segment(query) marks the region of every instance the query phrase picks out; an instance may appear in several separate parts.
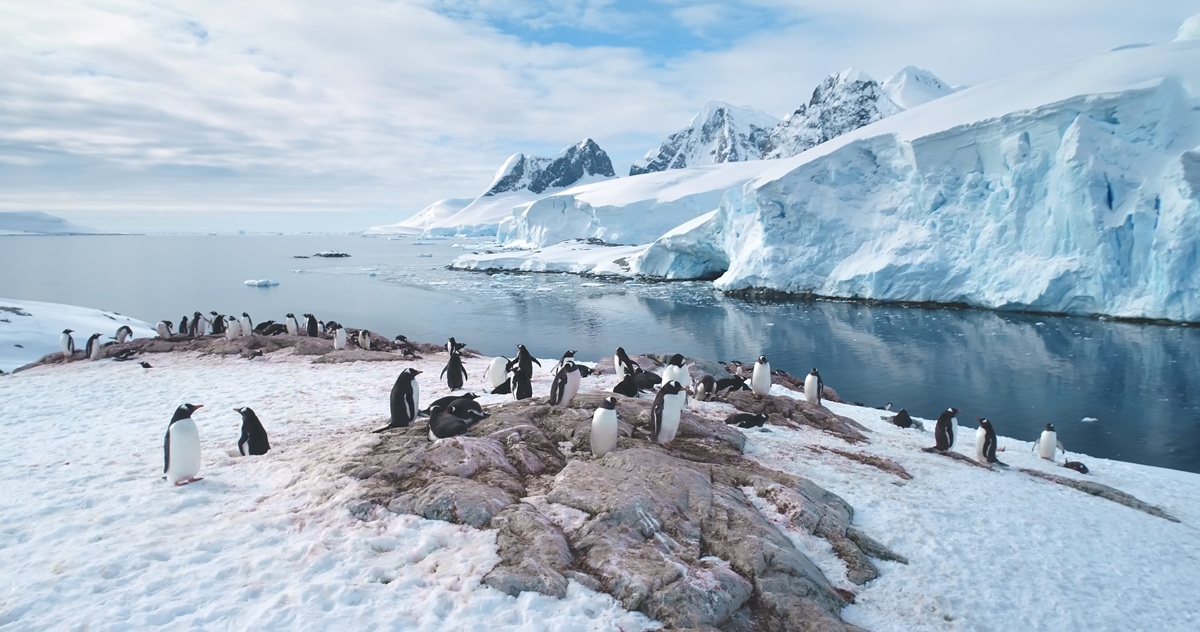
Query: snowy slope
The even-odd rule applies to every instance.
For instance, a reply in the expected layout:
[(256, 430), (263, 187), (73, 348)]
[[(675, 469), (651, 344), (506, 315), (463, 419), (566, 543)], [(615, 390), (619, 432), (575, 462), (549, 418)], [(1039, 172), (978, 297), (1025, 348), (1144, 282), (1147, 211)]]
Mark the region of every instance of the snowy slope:
[(0, 370), (7, 372), (36, 361), (46, 355), (59, 352), (59, 340), (63, 329), (72, 329), (77, 352), (85, 350), (87, 340), (93, 333), (102, 333), (100, 340), (103, 344), (112, 341), (118, 328), (123, 325), (130, 326), (135, 338), (152, 337), (157, 335), (151, 324), (107, 311), (50, 303), (0, 298)]
[[(315, 365), (287, 349), (253, 361), (183, 352), (151, 355), (153, 370), (105, 360), (39, 367), (0, 379), (0, 480), (6, 488), (0, 507), (0, 626), (13, 630), (178, 627), (213, 629), (385, 629), (640, 630), (655, 624), (574, 583), (562, 601), (527, 592), (514, 599), (480, 584), (497, 560), (494, 533), (359, 506), (359, 484), (348, 468), (379, 439), (370, 432), (386, 419), (388, 390), (402, 366), (418, 367), (423, 402), (447, 394), (437, 376), (446, 356), (435, 353), (423, 361)], [(1029, 442), (1000, 436), (1000, 458), (1014, 468), (991, 471), (919, 450), (932, 444), (930, 433), (893, 427), (880, 419), (881, 411), (829, 403), (827, 408), (867, 425), (869, 442), (852, 445), (811, 428), (747, 430), (747, 454), (769, 466), (809, 478), (854, 505), (853, 523), (909, 559), (909, 564), (876, 561), (881, 577), (860, 587), (847, 583), (843, 564), (826, 541), (798, 533), (782, 519), (776, 527), (804, 548), (835, 586), (857, 593), (843, 617), (872, 631), (1079, 630), (1193, 631), (1200, 623), (1200, 603), (1193, 594), (1200, 548), (1200, 476), (1072, 454), (1093, 470), (1085, 477), (1034, 457)], [(206, 404), (195, 417), (202, 435), (202, 481), (177, 489), (160, 480), (162, 435), (171, 411), (183, 401)], [(1021, 473), (1017, 466), (1112, 485), (1181, 519), (1179, 524)], [(240, 420), (231, 407), (253, 406), (270, 434), (273, 451), (259, 457), (233, 457)], [(911, 481), (832, 451), (886, 458), (907, 470)], [(974, 426), (965, 419), (954, 451), (973, 456)], [(727, 404), (691, 402), (694, 411), (719, 419), (731, 412)], [(609, 390), (614, 376), (598, 374), (583, 381), (582, 392)], [(534, 395), (549, 393), (549, 371), (537, 371)], [(487, 357), (465, 360), (470, 376), (482, 376)], [(772, 395), (798, 396), (776, 384)], [(750, 360), (758, 351), (744, 348), (739, 357)], [(504, 398), (484, 395), (485, 407)]]
[(87, 234), (97, 232), (90, 228), (78, 225), (58, 217), (40, 212), (18, 212), (0, 211), (0, 236), (7, 235), (52, 235)]
[(695, 256), (694, 251), (721, 251), (729, 263), (716, 285), (725, 290), (764, 288), (781, 292), (912, 301), (963, 302), (986, 307), (1200, 321), (1200, 232), (1189, 229), (1200, 221), (1200, 43), (1193, 40), (1117, 51), (963, 90), (839, 137), (789, 160), (764, 162), (760, 178), (728, 196), (697, 239), (657, 243), (645, 257), (655, 265), (645, 271), (680, 278), (722, 272), (720, 261)]
[(899, 71), (880, 85), (882, 92), (894, 103), (903, 109), (910, 109), (951, 93), (955, 90), (928, 70), (907, 66)]
[(828, 77), (815, 89), (809, 103), (801, 106), (771, 131), (762, 157), (770, 159), (785, 158), (797, 155), (812, 147), (901, 111), (901, 107), (892, 102), (877, 82), (864, 72), (851, 68)]
[(419, 234), (425, 229), (458, 213), (474, 200), (470, 198), (450, 199), (437, 200), (409, 218), (395, 224), (372, 227), (366, 231), (366, 234), (378, 234), (382, 235), (395, 234)]
[(642, 160), (636, 162), (630, 167), (629, 175), (633, 175), (714, 164), (761, 159), (768, 144), (769, 135), (779, 122), (775, 117), (749, 107), (732, 105), (721, 101), (709, 101), (693, 118), (685, 128), (670, 135), (658, 149), (649, 151)]

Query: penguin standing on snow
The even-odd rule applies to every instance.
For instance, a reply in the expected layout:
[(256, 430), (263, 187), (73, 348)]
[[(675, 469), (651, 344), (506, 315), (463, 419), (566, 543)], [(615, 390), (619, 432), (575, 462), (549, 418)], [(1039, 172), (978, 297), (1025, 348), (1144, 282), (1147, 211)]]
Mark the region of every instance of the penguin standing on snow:
[(659, 389), (651, 408), (652, 440), (660, 444), (667, 444), (674, 438), (677, 432), (684, 403), (684, 394), (682, 385), (678, 382), (674, 381), (665, 384)]
[(551, 370), (551, 375), (557, 375), (559, 371), (563, 368), (564, 363), (570, 360), (572, 362), (577, 351), (573, 349), (565, 351), (561, 358)]
[(635, 371), (635, 367), (639, 366), (636, 362), (632, 361), (622, 347), (617, 347), (615, 351), (614, 360), (614, 369), (618, 380), (623, 380), (625, 375), (632, 375)]
[(314, 315), (310, 313), (304, 315), (306, 321), (306, 332), (309, 337), (318, 337), (319, 333), (319, 329), (318, 322)]
[(806, 401), (811, 404), (820, 405), (822, 397), (823, 385), (823, 380), (815, 366), (806, 377), (804, 385), (804, 390)]
[(1061, 449), (1065, 453), (1065, 449), (1061, 441), (1058, 440), (1056, 431), (1053, 424), (1047, 423), (1035, 446), (1036, 451), (1041, 458), (1054, 461), (1057, 449)]
[(511, 368), (509, 372), (509, 390), (514, 400), (520, 400), (532, 397), (531, 375), (530, 371), (524, 369), (517, 365)]
[(267, 433), (253, 410), (248, 407), (232, 409), (241, 415), (242, 419), (241, 435), (237, 445), (241, 456), (266, 454), (270, 449)]
[(419, 408), (419, 385), (415, 378), (422, 371), (411, 368), (407, 368), (400, 373), (391, 390), (390, 397), (390, 421), (388, 425), (373, 432), (382, 432), (389, 429), (408, 426), (416, 419)]
[(68, 328), (63, 330), (60, 339), (60, 351), (65, 357), (70, 358), (73, 354), (75, 350), (75, 344), (72, 336), (71, 335), (74, 330)]
[(511, 362), (507, 357), (497, 356), (490, 361), (485, 372), (486, 381), (489, 389), (495, 389), (503, 384), (507, 382), (507, 365)]
[(452, 391), (459, 390), (463, 387), (465, 380), (469, 379), (467, 372), (463, 366), (459, 352), (456, 350), (449, 353), (449, 359), (440, 376), (446, 378), (448, 388)]
[[(227, 324), (222, 321), (222, 328), (226, 339), (231, 341), (241, 336), (242, 334), (242, 324), (236, 317), (231, 315)], [(214, 329), (217, 322), (218, 321), (214, 320)]]
[(452, 353), (459, 352), (465, 348), (466, 343), (458, 343), (452, 335), (448, 340), (446, 347), (448, 353)]
[(977, 418), (979, 425), (976, 435), (976, 457), (979, 462), (998, 465), (1002, 467), (1007, 467), (1007, 465), (999, 461), (996, 456), (997, 448), (997, 440), (995, 432), (989, 420), (985, 418)]
[(99, 340), (101, 334), (95, 333), (89, 337), (86, 343), (86, 356), (91, 360), (100, 360), (100, 351), (101, 347)]
[(287, 334), (294, 336), (299, 335), (300, 330), (298, 321), (293, 313), (287, 313), (285, 322)]
[(936, 422), (935, 429), (935, 449), (941, 451), (949, 450), (954, 444), (957, 432), (957, 420), (955, 416), (960, 410), (952, 407), (945, 410), (939, 417)]
[(771, 384), (771, 367), (765, 355), (759, 357), (753, 368), (750, 386), (751, 390), (755, 395), (762, 396), (766, 396), (769, 392)]
[(118, 328), (115, 338), (119, 344), (122, 344), (133, 337), (132, 329), (127, 325), (123, 325)]
[(592, 454), (597, 458), (601, 457), (615, 449), (617, 442), (619, 429), (618, 418), (615, 408), (617, 399), (613, 397), (606, 397), (594, 412), (591, 429), (590, 442)]
[(889, 417), (884, 417), (884, 419), (901, 428), (911, 428), (913, 425), (913, 420), (907, 411), (901, 408), (896, 415)]
[(172, 321), (163, 321), (157, 322), (156, 329), (156, 333), (160, 338), (167, 339), (171, 337), (172, 331)]
[(556, 375), (551, 385), (550, 402), (551, 406), (569, 406), (574, 397), (578, 392), (581, 380), (581, 376), (577, 366), (573, 361), (567, 359)]
[(247, 312), (244, 311), (241, 316), (242, 316), (241, 322), (243, 330), (243, 336), (250, 336), (254, 331), (254, 327), (250, 317)]
[(542, 366), (538, 360), (534, 358), (523, 344), (517, 344), (518, 354), (515, 360), (519, 368), (523, 370), (527, 381), (533, 376), (532, 364), (536, 363), (540, 367)]
[(204, 405), (195, 405), (188, 403), (178, 407), (169, 423), (164, 439), (164, 473), (167, 480), (177, 486), (187, 484), (201, 479), (196, 477), (201, 465), (201, 446), (197, 426), (190, 416)]
[(371, 350), (371, 335), (369, 331), (365, 329), (361, 329), (359, 332), (357, 342), (360, 348), (364, 350)]
[(334, 333), (334, 340), (333, 345), (335, 350), (341, 350), (345, 349), (347, 343), (346, 330), (339, 324), (335, 324), (333, 329)]

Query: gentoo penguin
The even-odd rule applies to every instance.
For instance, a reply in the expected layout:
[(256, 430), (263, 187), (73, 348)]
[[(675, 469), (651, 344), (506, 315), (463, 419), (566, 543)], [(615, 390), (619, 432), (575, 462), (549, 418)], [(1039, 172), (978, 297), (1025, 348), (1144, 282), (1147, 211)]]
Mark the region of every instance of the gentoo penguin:
[(517, 344), (518, 353), (515, 359), (518, 366), (523, 370), (527, 380), (532, 378), (532, 364), (536, 363), (540, 367), (542, 366), (538, 360), (534, 358), (523, 344)]
[(292, 336), (299, 335), (300, 330), (298, 321), (293, 313), (287, 313), (285, 322), (287, 334)]
[(166, 339), (171, 337), (172, 329), (172, 325), (171, 321), (160, 321), (156, 326), (156, 333), (161, 338)]
[(122, 344), (127, 340), (133, 337), (132, 329), (127, 325), (123, 325), (117, 329), (115, 338), (119, 344)]
[(190, 328), (189, 325), (189, 319), (185, 314), (181, 319), (178, 330), (181, 336), (185, 335), (189, 335)]
[(613, 397), (606, 397), (594, 412), (591, 429), (590, 441), (592, 454), (598, 458), (615, 449), (618, 438), (618, 418), (615, 408), (617, 399)]
[(771, 370), (770, 365), (765, 356), (760, 356), (753, 367), (750, 386), (753, 393), (759, 396), (764, 396), (768, 394), (771, 386)]
[(309, 313), (304, 315), (306, 322), (306, 332), (309, 337), (317, 337), (319, 333), (318, 321), (313, 314)]
[(506, 365), (510, 362), (508, 358), (500, 356), (496, 356), (490, 361), (485, 373), (486, 381), (489, 389), (494, 389), (507, 381), (507, 374)]
[(1081, 462), (1077, 461), (1065, 461), (1061, 466), (1070, 469), (1072, 469), (1082, 474), (1088, 474), (1089, 470), (1085, 464)]
[(457, 350), (450, 352), (447, 364), (444, 368), (439, 377), (445, 377), (448, 388), (452, 391), (458, 390), (463, 387), (465, 380), (469, 379), (467, 372), (463, 366), (459, 352)]
[(147, 369), (153, 368), (152, 367), (152, 365), (145, 361), (140, 361), (139, 364), (142, 368)]
[[(227, 327), (223, 321), (222, 324), (223, 332), (227, 340), (233, 340), (241, 336), (242, 326), (240, 322), (236, 317), (231, 315), (228, 322)], [(218, 321), (214, 320), (214, 329)]]
[(1056, 454), (1056, 449), (1062, 449), (1065, 456), (1065, 449), (1062, 443), (1058, 440), (1056, 430), (1052, 424), (1047, 423), (1035, 446), (1036, 451), (1041, 458), (1054, 461)]
[(550, 405), (568, 407), (574, 397), (578, 393), (581, 377), (576, 364), (571, 359), (566, 359), (562, 367), (555, 376), (551, 386), (550, 397)]
[(614, 360), (614, 369), (618, 379), (619, 380), (623, 379), (625, 375), (634, 373), (634, 367), (638, 366), (637, 363), (632, 361), (626, 353), (623, 347), (617, 347), (615, 351)]
[(627, 373), (613, 389), (613, 392), (628, 397), (637, 397), (639, 390), (633, 374)]
[(469, 392), (461, 395), (452, 394), (437, 399), (430, 403), (427, 408), (418, 412), (418, 416), (428, 416), (433, 408), (438, 408), (444, 410), (449, 407), (450, 404), (460, 400), (474, 401), (478, 396)]
[(99, 339), (101, 334), (95, 333), (88, 338), (86, 345), (86, 356), (91, 360), (100, 360), (100, 352), (101, 346)]
[(764, 425), (768, 418), (767, 414), (761, 413), (735, 413), (726, 417), (725, 422), (728, 425), (736, 425), (741, 428), (747, 428), (760, 427)]
[(675, 436), (680, 422), (680, 418), (684, 403), (684, 394), (682, 385), (678, 382), (673, 381), (665, 384), (659, 389), (651, 408), (652, 440), (661, 444), (668, 444)]
[(452, 335), (448, 340), (446, 347), (448, 353), (458, 352), (465, 348), (466, 343), (458, 343)]
[(75, 344), (72, 336), (71, 335), (74, 330), (68, 328), (63, 330), (60, 339), (60, 350), (63, 355), (69, 358), (75, 352)]
[(652, 372), (643, 370), (640, 366), (635, 365), (632, 373), (635, 383), (639, 390), (649, 391), (653, 391), (655, 386), (663, 382), (661, 376)]
[(169, 424), (164, 437), (164, 473), (166, 479), (177, 486), (200, 480), (196, 475), (201, 465), (201, 447), (197, 426), (190, 416), (203, 405), (184, 404), (177, 408)]
[(732, 377), (730, 378), (724, 378), (716, 381), (714, 395), (733, 391), (752, 390), (746, 383), (744, 378), (738, 377)]
[(561, 358), (551, 370), (551, 375), (557, 375), (562, 368), (565, 362), (569, 360), (573, 361), (577, 351), (573, 349), (565, 351)]
[(199, 311), (195, 311), (189, 327), (189, 335), (193, 337), (202, 336), (206, 334), (206, 325), (208, 321)]
[(252, 329), (252, 333), (267, 335), (267, 331), (271, 329), (276, 323), (272, 320), (268, 320), (260, 323)]
[(242, 312), (242, 319), (241, 323), (243, 328), (243, 336), (249, 336), (255, 331), (254, 326), (252, 322), (250, 317), (247, 312)]
[(359, 332), (357, 342), (360, 348), (364, 350), (371, 350), (371, 335), (369, 331), (365, 329), (361, 329)]
[(977, 418), (979, 425), (976, 435), (976, 457), (979, 462), (991, 464), (996, 464), (1003, 467), (1007, 467), (1007, 465), (999, 461), (996, 456), (997, 448), (997, 440), (995, 432), (989, 420), (985, 418)]
[(517, 365), (511, 368), (509, 372), (509, 390), (514, 400), (520, 400), (532, 397), (532, 389), (530, 372)]
[(266, 454), (270, 449), (267, 433), (253, 410), (248, 407), (232, 409), (241, 415), (242, 419), (241, 435), (237, 446), (242, 456), (247, 456), (247, 443), (249, 455), (259, 455)]
[(714, 397), (716, 389), (716, 381), (712, 376), (706, 374), (700, 379), (695, 388), (695, 396), (698, 401), (709, 401)]
[(884, 418), (900, 428), (911, 428), (913, 425), (913, 421), (906, 409), (901, 408), (896, 415)]
[(346, 330), (340, 325), (335, 323), (334, 328), (334, 338), (333, 345), (335, 350), (341, 350), (345, 349), (347, 343)]
[(945, 410), (939, 417), (936, 422), (935, 429), (935, 449), (942, 451), (949, 450), (954, 444), (957, 432), (957, 421), (955, 415), (960, 411), (952, 407)]
[(415, 378), (422, 371), (411, 368), (405, 368), (398, 376), (391, 390), (390, 397), (390, 420), (388, 425), (373, 432), (382, 432), (389, 429), (408, 426), (416, 419), (419, 408), (419, 385)]
[(823, 385), (823, 380), (815, 366), (805, 378), (804, 389), (806, 401), (811, 404), (820, 405), (822, 397)]
[(686, 369), (683, 365), (685, 359), (683, 355), (679, 354), (674, 354), (669, 360), (667, 366), (662, 370), (661, 378), (663, 382), (677, 381), (681, 384), (690, 384), (691, 380)]
[(489, 414), (482, 409), (474, 394), (469, 393), (450, 402), (449, 407), (455, 409), (455, 415), (465, 420), (471, 425), (489, 417)]
[(225, 316), (220, 314), (215, 311), (211, 311), (210, 313), (212, 317), (211, 322), (212, 334), (224, 334), (226, 331), (226, 323)]
[(463, 416), (464, 412), (456, 403), (452, 403), (445, 410), (435, 407), (431, 409), (430, 414), (428, 435), (430, 440), (446, 438), (466, 434), (469, 428), (474, 422)]

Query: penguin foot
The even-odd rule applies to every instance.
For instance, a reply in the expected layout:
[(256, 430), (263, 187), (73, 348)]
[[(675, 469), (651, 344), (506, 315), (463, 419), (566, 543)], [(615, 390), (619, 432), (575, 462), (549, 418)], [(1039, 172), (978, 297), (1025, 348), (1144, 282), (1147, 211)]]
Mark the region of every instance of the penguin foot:
[(203, 480), (203, 477), (194, 477), (183, 480), (176, 481), (174, 486), (179, 487), (185, 485), (202, 480)]

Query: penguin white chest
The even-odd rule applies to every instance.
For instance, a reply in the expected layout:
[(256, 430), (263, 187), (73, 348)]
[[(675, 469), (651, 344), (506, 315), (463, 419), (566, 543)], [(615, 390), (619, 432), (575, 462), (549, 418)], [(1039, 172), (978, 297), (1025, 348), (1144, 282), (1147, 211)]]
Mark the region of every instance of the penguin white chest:
[(334, 338), (334, 348), (337, 350), (341, 350), (345, 348), (346, 344), (346, 334), (344, 329), (339, 328), (336, 331)]
[(506, 377), (505, 366), (507, 362), (503, 357), (494, 357), (490, 362), (486, 371), (486, 378), (489, 386), (493, 389), (497, 388), (506, 381)]
[(72, 340), (70, 334), (62, 334), (60, 338), (60, 349), (61, 353), (65, 355), (69, 354), (72, 350), (73, 345)]
[(820, 398), (820, 384), (817, 376), (810, 373), (805, 379), (804, 386), (805, 400), (811, 404), (819, 404)]
[(672, 381), (676, 381), (684, 385), (690, 384), (691, 381), (684, 367), (672, 365), (668, 365), (663, 371), (662, 376), (662, 385)]
[(769, 363), (757, 362), (754, 366), (751, 379), (751, 389), (753, 393), (760, 396), (764, 396), (768, 394), (771, 386), (771, 376)]
[(1043, 431), (1040, 436), (1037, 446), (1037, 451), (1039, 456), (1044, 459), (1050, 460), (1054, 460), (1057, 443), (1057, 434), (1053, 431)]
[(201, 461), (201, 449), (198, 428), (192, 419), (188, 418), (172, 423), (168, 431), (169, 437), (169, 462), (166, 474), (168, 481), (172, 483), (193, 478), (199, 472)]
[(593, 456), (600, 457), (615, 449), (618, 438), (618, 419), (615, 409), (598, 408), (594, 414), (592, 422), (590, 442)]
[(985, 450), (986, 436), (986, 431), (982, 426), (977, 429), (975, 440), (976, 459), (981, 462), (986, 462)]
[(408, 415), (410, 420), (416, 420), (417, 412), (419, 409), (419, 385), (415, 378), (411, 381), (411, 392), (412, 396), (410, 404), (408, 403), (409, 408)]
[(665, 444), (673, 440), (678, 430), (680, 419), (682, 409), (684, 405), (684, 395), (681, 393), (674, 395), (668, 395), (663, 398), (663, 407), (660, 427), (657, 438), (658, 443)]

